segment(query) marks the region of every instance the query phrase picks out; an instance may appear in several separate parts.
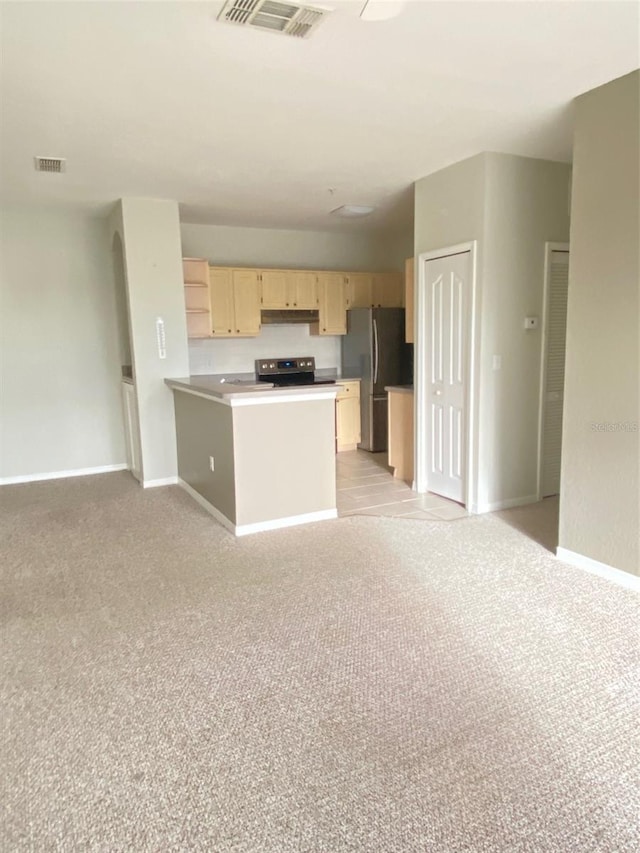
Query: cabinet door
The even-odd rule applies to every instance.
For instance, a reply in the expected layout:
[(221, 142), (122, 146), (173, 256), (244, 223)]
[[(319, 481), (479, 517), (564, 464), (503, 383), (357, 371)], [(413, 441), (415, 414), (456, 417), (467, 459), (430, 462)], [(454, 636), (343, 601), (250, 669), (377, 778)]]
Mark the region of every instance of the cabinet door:
[(338, 451), (350, 449), (354, 449), (361, 440), (360, 427), (360, 401), (358, 396), (341, 398), (336, 401), (336, 417), (337, 449)]
[(228, 337), (235, 334), (234, 319), (233, 278), (231, 268), (211, 267), (209, 274), (209, 286), (211, 317), (211, 332), (216, 337)]
[(260, 274), (262, 285), (262, 308), (267, 309), (283, 309), (290, 308), (290, 296), (291, 272), (282, 270), (262, 270)]
[(346, 334), (346, 311), (344, 293), (344, 275), (337, 273), (321, 273), (317, 275), (319, 320), (318, 335), (331, 335)]
[(368, 273), (349, 273), (346, 277), (346, 306), (348, 309), (353, 308), (366, 308), (372, 306), (372, 274)]
[(238, 336), (257, 336), (260, 332), (260, 290), (259, 271), (251, 269), (236, 270), (233, 273), (233, 293), (235, 316), (234, 333)]
[(318, 308), (318, 300), (316, 280), (316, 274), (312, 272), (294, 271), (289, 272), (290, 290), (290, 297), (291, 307), (299, 309), (309, 309), (313, 310)]
[(401, 273), (374, 273), (372, 285), (373, 303), (376, 307), (403, 307), (404, 302), (403, 297), (403, 279)]
[(412, 257), (405, 260), (405, 341), (408, 343), (414, 343), (414, 258)]

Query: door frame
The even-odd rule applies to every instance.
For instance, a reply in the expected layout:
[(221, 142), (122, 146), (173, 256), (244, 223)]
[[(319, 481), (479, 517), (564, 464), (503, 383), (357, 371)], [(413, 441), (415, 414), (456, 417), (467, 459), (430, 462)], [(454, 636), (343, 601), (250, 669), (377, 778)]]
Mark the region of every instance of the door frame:
[(477, 275), (477, 241), (474, 240), (418, 254), (418, 272), (416, 279), (414, 330), (415, 350), (414, 366), (415, 406), (414, 422), (415, 430), (415, 476), (413, 488), (420, 493), (428, 492), (428, 437), (427, 433), (429, 397), (427, 383), (429, 372), (428, 356), (429, 344), (428, 301), (426, 297), (426, 262), (454, 255), (470, 253), (470, 299), (467, 303), (467, 385), (465, 397), (466, 462), (465, 481), (465, 506), (470, 513), (477, 513), (477, 445), (479, 362), (479, 346), (480, 338), (478, 324), (479, 317)]
[(543, 290), (540, 368), (539, 407), (538, 405), (537, 480), (536, 495), (538, 501), (542, 500), (543, 457), (544, 449), (543, 436), (544, 430), (544, 420), (546, 408), (545, 390), (546, 382), (546, 361), (548, 342), (548, 321), (551, 253), (555, 251), (562, 251), (570, 254), (570, 243), (545, 242), (544, 249), (544, 271)]

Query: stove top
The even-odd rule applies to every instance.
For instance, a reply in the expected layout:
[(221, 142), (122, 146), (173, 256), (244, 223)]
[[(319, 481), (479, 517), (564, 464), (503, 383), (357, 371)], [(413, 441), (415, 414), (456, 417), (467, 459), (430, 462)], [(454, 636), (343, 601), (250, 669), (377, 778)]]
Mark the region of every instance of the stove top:
[(315, 357), (303, 357), (301, 358), (286, 358), (260, 359), (255, 361), (256, 379), (260, 382), (270, 382), (277, 386), (291, 386), (330, 385), (335, 384), (335, 379), (315, 378)]

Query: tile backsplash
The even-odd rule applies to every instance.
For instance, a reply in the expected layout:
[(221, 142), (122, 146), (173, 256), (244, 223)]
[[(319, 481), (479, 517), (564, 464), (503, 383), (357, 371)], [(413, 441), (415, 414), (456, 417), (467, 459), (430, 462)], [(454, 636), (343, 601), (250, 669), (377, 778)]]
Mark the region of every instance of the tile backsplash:
[(253, 338), (194, 339), (189, 341), (189, 358), (191, 375), (253, 372), (255, 359), (261, 358), (315, 356), (316, 368), (340, 368), (341, 354), (341, 336), (318, 336), (309, 334), (309, 326), (301, 324), (263, 326), (260, 336)]

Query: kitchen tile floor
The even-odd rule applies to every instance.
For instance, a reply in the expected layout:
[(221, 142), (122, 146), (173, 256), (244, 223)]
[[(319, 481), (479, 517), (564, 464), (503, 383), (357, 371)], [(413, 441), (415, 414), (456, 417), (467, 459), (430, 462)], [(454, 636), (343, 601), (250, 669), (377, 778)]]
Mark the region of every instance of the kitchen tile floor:
[(339, 516), (358, 515), (391, 516), (436, 521), (451, 521), (467, 516), (465, 508), (454, 502), (432, 494), (417, 494), (404, 481), (395, 479), (387, 465), (387, 453), (370, 453), (366, 451), (358, 450), (336, 454), (337, 507)]

